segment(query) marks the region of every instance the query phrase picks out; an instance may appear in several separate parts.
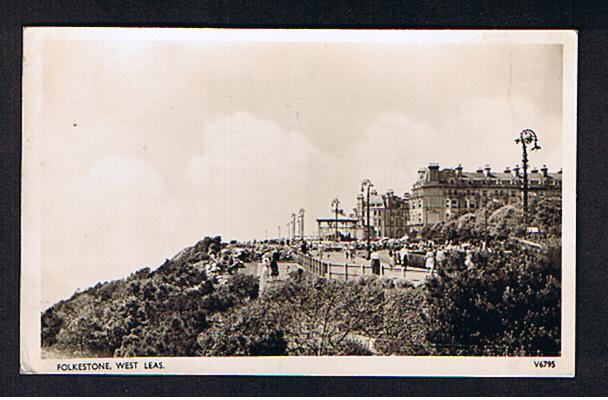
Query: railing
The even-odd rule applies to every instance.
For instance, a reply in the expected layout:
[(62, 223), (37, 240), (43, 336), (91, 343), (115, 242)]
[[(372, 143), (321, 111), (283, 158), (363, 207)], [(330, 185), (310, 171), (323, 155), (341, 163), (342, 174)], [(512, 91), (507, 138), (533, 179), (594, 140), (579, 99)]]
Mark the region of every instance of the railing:
[[(372, 267), (364, 264), (334, 263), (328, 261), (324, 261), (316, 257), (298, 252), (296, 258), (300, 266), (313, 274), (331, 279), (342, 279), (346, 281), (363, 275), (372, 273)], [(402, 278), (406, 278), (407, 266), (389, 267), (385, 265), (381, 265), (380, 270), (380, 276), (386, 276), (393, 279)]]

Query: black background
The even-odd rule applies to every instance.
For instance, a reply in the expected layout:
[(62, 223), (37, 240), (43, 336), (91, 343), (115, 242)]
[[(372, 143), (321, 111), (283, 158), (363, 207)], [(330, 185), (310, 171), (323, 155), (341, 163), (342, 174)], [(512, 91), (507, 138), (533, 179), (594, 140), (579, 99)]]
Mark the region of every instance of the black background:
[[(608, 90), (608, 2), (483, 1), (369, 1), (353, 2), (329, 1), (218, 1), (120, 1), (29, 1), (0, 3), (0, 358), (0, 395), (335, 395), (420, 395), (608, 395), (606, 378), (608, 359), (607, 305), (606, 218), (607, 178), (605, 132), (608, 120), (606, 97)], [(20, 187), (21, 145), (21, 73), (22, 27), (27, 25), (54, 26), (178, 26), (182, 27), (315, 28), (446, 28), (579, 29), (577, 213), (576, 379), (459, 379), (253, 377), (147, 377), (19, 376)]]

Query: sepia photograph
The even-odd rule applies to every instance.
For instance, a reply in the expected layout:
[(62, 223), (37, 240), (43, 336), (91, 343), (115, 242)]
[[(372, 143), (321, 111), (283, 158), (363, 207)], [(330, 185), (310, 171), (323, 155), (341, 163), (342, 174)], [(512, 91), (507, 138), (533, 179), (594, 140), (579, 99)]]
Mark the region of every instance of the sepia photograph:
[(576, 96), (577, 32), (555, 31), (101, 28), (32, 27), (24, 29), (21, 323), (21, 373), (26, 374), (192, 374), (406, 376), (574, 376), (576, 177)]

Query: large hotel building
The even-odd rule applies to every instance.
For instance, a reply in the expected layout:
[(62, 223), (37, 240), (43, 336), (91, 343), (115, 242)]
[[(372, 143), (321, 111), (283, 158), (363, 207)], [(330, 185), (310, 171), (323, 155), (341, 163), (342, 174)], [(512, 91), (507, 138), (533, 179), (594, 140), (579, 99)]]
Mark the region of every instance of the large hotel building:
[[(523, 191), (523, 171), (518, 167), (511, 169), (507, 168), (502, 172), (495, 172), (488, 166), (473, 172), (464, 172), (462, 167), (440, 169), (439, 164), (431, 164), (418, 171), (418, 178), (412, 188), (409, 200), (409, 214), (408, 229), (414, 229), (446, 220), (451, 217), (475, 211), (489, 201), (498, 202), (503, 205), (518, 204), (522, 201)], [(529, 197), (542, 196), (561, 197), (562, 179), (562, 172), (550, 173), (544, 165), (540, 170), (533, 168), (528, 172)]]
[[(454, 168), (442, 168), (437, 164), (431, 164), (424, 168), (419, 169), (417, 181), (413, 185), (411, 192), (400, 196), (391, 191), (381, 195), (375, 190), (371, 190), (370, 203), (370, 235), (375, 238), (382, 237), (399, 238), (428, 225), (444, 221), (463, 214), (474, 212), (489, 202), (494, 202), (503, 205), (514, 205), (522, 203), (523, 193), (523, 171), (519, 167), (507, 168), (501, 172), (492, 171), (490, 167), (480, 168), (473, 172), (464, 171), (461, 165)], [(528, 173), (529, 196), (533, 199), (537, 196), (561, 197), (562, 179), (561, 170), (551, 174), (545, 166), (539, 169), (531, 168)], [(367, 198), (361, 193), (357, 198), (357, 205), (352, 216), (343, 222), (348, 228), (349, 235), (359, 239), (365, 238), (367, 230)], [(321, 224), (319, 230), (321, 236)]]

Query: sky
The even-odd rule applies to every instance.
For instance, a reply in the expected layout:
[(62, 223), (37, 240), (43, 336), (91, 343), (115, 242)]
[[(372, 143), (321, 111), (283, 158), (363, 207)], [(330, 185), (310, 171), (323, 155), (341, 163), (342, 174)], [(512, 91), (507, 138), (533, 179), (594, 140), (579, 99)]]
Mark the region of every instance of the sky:
[(542, 150), (531, 155), (531, 166), (547, 165), (551, 171), (561, 168), (562, 96), (562, 49), (561, 45), (509, 44), (448, 44), (317, 42), (312, 43), (159, 41), (143, 38), (125, 41), (115, 37), (102, 40), (52, 39), (44, 41), (40, 55), (42, 59), (41, 117), (42, 129), (42, 298), (44, 305), (68, 296), (77, 288), (83, 289), (98, 282), (122, 277), (144, 266), (153, 267), (209, 234), (240, 240), (278, 236), (278, 225), (284, 235), (291, 213), (306, 208), (306, 234), (316, 232), (315, 218), (329, 216), (331, 200), (338, 196), (345, 211), (351, 212), (363, 178), (370, 178), (379, 192), (407, 192), (415, 181), (417, 169), (435, 161), (445, 168), (462, 164), (467, 171), (489, 163), (495, 171), (521, 163), (521, 149), (513, 141), (522, 129), (531, 128), (538, 134)]

